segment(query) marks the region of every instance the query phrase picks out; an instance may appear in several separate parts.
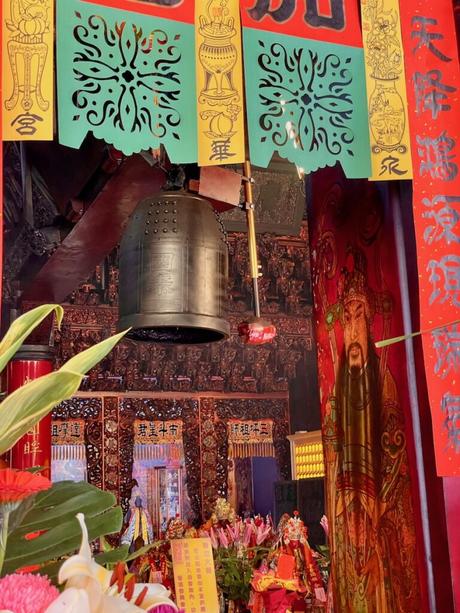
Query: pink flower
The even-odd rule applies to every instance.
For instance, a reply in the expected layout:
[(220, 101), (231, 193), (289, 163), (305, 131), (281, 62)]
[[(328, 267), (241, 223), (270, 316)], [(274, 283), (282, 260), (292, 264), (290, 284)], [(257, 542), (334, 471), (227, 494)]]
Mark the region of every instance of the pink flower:
[(30, 574), (12, 574), (0, 579), (0, 610), (9, 610), (14, 612), (29, 613), (44, 613), (50, 604), (59, 596), (59, 592), (50, 582), (48, 578), (43, 576)]
[(329, 531), (328, 520), (326, 516), (327, 515), (323, 515), (320, 521), (320, 525), (321, 525), (326, 535), (327, 537), (329, 533)]
[(250, 543), (252, 534), (254, 530), (253, 525), (250, 520), (247, 520), (243, 536), (243, 546), (248, 547)]
[(216, 549), (218, 548), (218, 540), (215, 531), (213, 527), (211, 527), (210, 530), (209, 534), (211, 542), (213, 548)]
[(223, 528), (219, 528), (218, 533), (221, 546), (225, 547), (223, 548), (227, 548), (229, 547), (229, 543), (228, 538)]
[(271, 526), (269, 523), (265, 524), (265, 523), (260, 524), (262, 525), (257, 526), (256, 537), (256, 544), (259, 545), (263, 543), (266, 538), (267, 538), (271, 531)]

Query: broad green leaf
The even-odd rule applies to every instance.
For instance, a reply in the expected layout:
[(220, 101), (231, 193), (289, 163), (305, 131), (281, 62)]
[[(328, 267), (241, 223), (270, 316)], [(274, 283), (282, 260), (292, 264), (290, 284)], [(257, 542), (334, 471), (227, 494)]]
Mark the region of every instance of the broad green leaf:
[(25, 313), (16, 319), (11, 325), (0, 343), (0, 372), (1, 372), (23, 343), (27, 337), (50, 313), (55, 312), (57, 323), (60, 327), (64, 312), (60, 305), (46, 304), (35, 308)]
[(65, 372), (57, 371), (41, 377), (28, 383), (7, 396), (0, 405), (0, 454), (4, 453), (14, 445), (20, 437), (32, 428), (60, 402), (73, 396), (77, 392), (83, 375), (73, 372)]
[(39, 507), (29, 512), (21, 524), (19, 532), (25, 534), (39, 530), (49, 529), (63, 522), (72, 520), (75, 516), (75, 509), (86, 516), (94, 515), (114, 506), (116, 500), (113, 494), (96, 489), (75, 496), (58, 505), (44, 511)]
[[(16, 537), (15, 532), (8, 538), (5, 559), (1, 574), (7, 574), (25, 566), (40, 564), (66, 555), (79, 549), (81, 541), (81, 530), (77, 518), (73, 519), (58, 525), (33, 540), (26, 540), (22, 537)], [(122, 527), (123, 514), (120, 507), (115, 507), (103, 513), (95, 516), (85, 516), (85, 521), (87, 525), (90, 541), (102, 535), (118, 532)], [(75, 514), (79, 511), (75, 509)]]
[(164, 541), (159, 540), (144, 546), (136, 551), (128, 555), (127, 559), (126, 557), (126, 562), (128, 562), (134, 560), (139, 557), (146, 554), (154, 549), (164, 545)]
[(122, 562), (126, 561), (129, 553), (129, 545), (123, 545), (119, 547), (106, 552), (101, 553), (95, 556), (95, 561), (99, 564), (103, 565), (114, 564), (121, 561)]
[[(39, 494), (34, 498), (32, 505), (18, 522), (15, 514), (21, 509), (11, 514), (16, 527), (8, 539), (4, 566), (2, 570), (4, 574), (25, 566), (48, 563), (62, 556), (72, 555), (80, 546), (82, 536), (80, 526), (75, 517), (78, 512), (84, 512), (90, 540), (121, 530), (123, 516), (121, 508), (113, 506), (116, 500), (113, 495), (85, 482), (60, 482), (55, 484), (48, 490)], [(33, 540), (26, 540), (23, 535), (42, 530), (48, 530)], [(56, 567), (47, 565), (48, 571), (55, 573)]]
[(113, 348), (123, 337), (126, 334), (127, 330), (110, 337), (78, 354), (66, 362), (60, 369), (62, 371), (70, 371), (85, 374), (107, 355)]

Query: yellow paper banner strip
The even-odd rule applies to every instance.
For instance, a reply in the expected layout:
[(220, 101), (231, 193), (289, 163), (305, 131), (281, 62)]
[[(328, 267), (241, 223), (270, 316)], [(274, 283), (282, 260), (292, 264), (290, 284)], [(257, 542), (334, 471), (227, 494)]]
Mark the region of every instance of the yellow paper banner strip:
[(2, 0), (2, 128), (4, 140), (53, 140), (53, 88), (54, 0)]
[(218, 165), (224, 163), (243, 163), (245, 156), (244, 93), (243, 86), (242, 51), (239, 5), (239, 0), (195, 0), (195, 33), (198, 128), (198, 165), (203, 166)]
[(395, 180), (412, 178), (412, 165), (407, 106), (406, 86), (398, 0), (361, 0), (362, 28), (365, 60), (372, 170), (371, 180)]
[(184, 539), (174, 539), (170, 541), (176, 598), (176, 602), (179, 607), (188, 613), (219, 613), (220, 610), (211, 542), (209, 538), (186, 538)]

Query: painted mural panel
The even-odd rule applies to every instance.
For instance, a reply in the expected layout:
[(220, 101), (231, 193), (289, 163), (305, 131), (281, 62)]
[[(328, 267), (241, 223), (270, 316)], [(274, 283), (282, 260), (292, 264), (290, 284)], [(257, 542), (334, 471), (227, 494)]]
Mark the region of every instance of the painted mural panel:
[(313, 204), (310, 210), (312, 263), (323, 429), (326, 468), (327, 510), (330, 528), (335, 609), (341, 612), (389, 613), (418, 611), (420, 605), (419, 582), (417, 567), (416, 529), (412, 499), (411, 468), (408, 460), (412, 443), (405, 426), (408, 399), (403, 345), (394, 345), (377, 352), (374, 341), (401, 333), (402, 323), (392, 229), (376, 188), (370, 183), (345, 181), (338, 169), (326, 169), (313, 178)]

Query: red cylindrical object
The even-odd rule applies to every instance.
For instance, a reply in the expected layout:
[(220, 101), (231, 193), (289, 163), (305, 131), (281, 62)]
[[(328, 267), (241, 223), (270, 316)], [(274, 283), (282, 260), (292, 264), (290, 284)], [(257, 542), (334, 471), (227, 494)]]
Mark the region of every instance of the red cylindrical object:
[[(31, 430), (21, 438), (11, 450), (11, 467), (23, 470), (36, 466), (44, 467), (44, 474), (50, 478), (51, 454), (51, 413), (45, 417)], [(11, 393), (28, 382), (53, 371), (54, 363), (53, 352), (50, 347), (38, 345), (23, 345), (8, 365), (7, 372), (7, 391)]]

